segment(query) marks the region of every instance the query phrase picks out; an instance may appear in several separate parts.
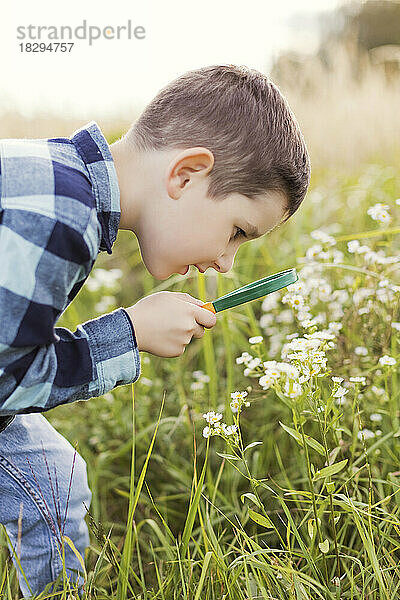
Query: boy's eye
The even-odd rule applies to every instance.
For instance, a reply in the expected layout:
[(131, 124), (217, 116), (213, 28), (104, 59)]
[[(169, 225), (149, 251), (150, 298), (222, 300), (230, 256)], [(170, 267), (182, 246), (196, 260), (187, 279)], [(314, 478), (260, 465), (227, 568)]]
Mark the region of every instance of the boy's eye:
[(241, 236), (246, 237), (246, 235), (244, 231), (240, 228), (237, 228), (236, 234), (234, 236), (235, 239), (241, 235)]

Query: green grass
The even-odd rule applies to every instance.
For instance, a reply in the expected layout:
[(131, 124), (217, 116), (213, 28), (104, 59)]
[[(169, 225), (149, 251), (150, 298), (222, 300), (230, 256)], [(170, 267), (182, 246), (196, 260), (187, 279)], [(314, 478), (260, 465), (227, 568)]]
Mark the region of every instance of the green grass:
[[(84, 288), (57, 324), (74, 330), (79, 323), (120, 306), (129, 306), (145, 295), (161, 290), (184, 291), (205, 301), (274, 272), (295, 266), (308, 290), (301, 292), (312, 316), (327, 320), (305, 329), (285, 298), (286, 290), (219, 314), (217, 325), (200, 340), (193, 340), (180, 358), (164, 359), (142, 353), (142, 376), (136, 384), (118, 388), (102, 397), (55, 408), (45, 416), (79, 451), (86, 460), (93, 499), (87, 519), (92, 539), (85, 559), (87, 578), (85, 598), (193, 600), (297, 599), (382, 599), (398, 597), (400, 585), (400, 489), (399, 332), (390, 325), (400, 321), (399, 291), (386, 288), (400, 285), (399, 263), (366, 262), (364, 254), (349, 253), (346, 242), (356, 239), (385, 256), (399, 256), (400, 174), (379, 164), (366, 166), (351, 177), (328, 172), (314, 173), (310, 194), (297, 214), (286, 224), (264, 239), (242, 245), (231, 273), (172, 277), (160, 283), (144, 272), (135, 237), (121, 230), (112, 257), (100, 255), (95, 269), (121, 268), (124, 281), (93, 291)], [(303, 384), (302, 394), (291, 399), (280, 384), (264, 390), (259, 381), (264, 372), (263, 361), (297, 362), (280, 356), (288, 335), (299, 333), (299, 337), (325, 328), (333, 321), (341, 324), (334, 337), (335, 348), (326, 349), (327, 365)], [(1, 526), (0, 595), (8, 600), (19, 598), (15, 568), (7, 555), (5, 529)], [(232, 436), (203, 438), (204, 414), (211, 410), (221, 412), (225, 423), (238, 425), (237, 445)], [(309, 236), (317, 228), (336, 237), (336, 245), (322, 244), (324, 251), (340, 250), (344, 256), (320, 255), (311, 263), (304, 259), (308, 248), (320, 242)], [(366, 210), (377, 202), (389, 205), (392, 222), (384, 227), (370, 218)], [(231, 392), (246, 391), (250, 405), (237, 414), (230, 411)], [(343, 377), (347, 392), (341, 405), (336, 402), (331, 376)], [(259, 359), (248, 366), (235, 361), (244, 351)], [(383, 354), (396, 358), (397, 365), (385, 367), (378, 364)], [(210, 379), (193, 387), (195, 371), (202, 371)], [(96, 304), (106, 295), (115, 299), (107, 309)], [(365, 376), (366, 384), (348, 383), (354, 376)], [(248, 343), (253, 336), (263, 336), (262, 343)], [(355, 353), (357, 347), (367, 348), (367, 355)], [(325, 281), (313, 287), (316, 276)], [(359, 431), (364, 430), (369, 437), (363, 440)]]

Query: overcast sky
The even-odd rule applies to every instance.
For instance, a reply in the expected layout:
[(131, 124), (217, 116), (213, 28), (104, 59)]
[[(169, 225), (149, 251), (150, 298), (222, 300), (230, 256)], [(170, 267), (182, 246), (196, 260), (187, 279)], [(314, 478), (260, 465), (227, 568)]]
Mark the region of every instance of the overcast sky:
[[(292, 48), (312, 52), (318, 41), (314, 25), (318, 14), (331, 10), (343, 2), (339, 0), (253, 0), (235, 3), (231, 0), (203, 0), (197, 3), (180, 0), (145, 0), (141, 3), (124, 0), (104, 3), (92, 0), (71, 0), (62, 3), (51, 0), (17, 0), (2, 7), (0, 26), (0, 42), (2, 61), (0, 108), (16, 109), (28, 115), (41, 107), (68, 116), (92, 117), (93, 112), (112, 115), (117, 113), (130, 114), (133, 107), (140, 108), (154, 96), (161, 87), (187, 70), (210, 64), (223, 63), (244, 64), (267, 73), (272, 59), (281, 49)], [(17, 27), (38, 26), (69, 26), (74, 29), (86, 20), (88, 26), (109, 27), (126, 26), (129, 18), (133, 28), (141, 26), (145, 28), (145, 39), (99, 39), (90, 46), (85, 40), (76, 40), (72, 51), (67, 53), (43, 53), (21, 52), (19, 44), (30, 40), (17, 38)]]

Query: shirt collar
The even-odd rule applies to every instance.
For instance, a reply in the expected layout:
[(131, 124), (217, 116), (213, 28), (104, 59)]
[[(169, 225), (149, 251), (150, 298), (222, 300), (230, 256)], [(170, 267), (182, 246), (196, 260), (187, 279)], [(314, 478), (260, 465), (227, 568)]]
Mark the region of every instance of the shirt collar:
[(120, 191), (114, 163), (110, 149), (105, 137), (95, 121), (90, 122), (74, 132), (70, 138), (83, 160), (89, 172), (92, 183), (96, 204), (98, 220), (101, 226), (102, 236), (99, 249), (112, 255), (112, 246), (117, 236), (121, 216), (120, 209)]

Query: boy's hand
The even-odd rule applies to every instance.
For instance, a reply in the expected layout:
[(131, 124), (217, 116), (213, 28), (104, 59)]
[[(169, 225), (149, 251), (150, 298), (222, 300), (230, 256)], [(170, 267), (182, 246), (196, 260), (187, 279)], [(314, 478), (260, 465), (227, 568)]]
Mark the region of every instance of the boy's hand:
[(209, 310), (200, 308), (205, 303), (185, 293), (164, 291), (155, 293), (143, 298), (131, 307), (125, 309), (130, 317), (134, 327), (139, 351), (145, 351), (160, 357), (178, 357), (183, 353), (187, 344), (191, 341), (192, 337), (202, 338), (205, 332), (204, 327), (211, 328), (216, 324), (217, 316)]

